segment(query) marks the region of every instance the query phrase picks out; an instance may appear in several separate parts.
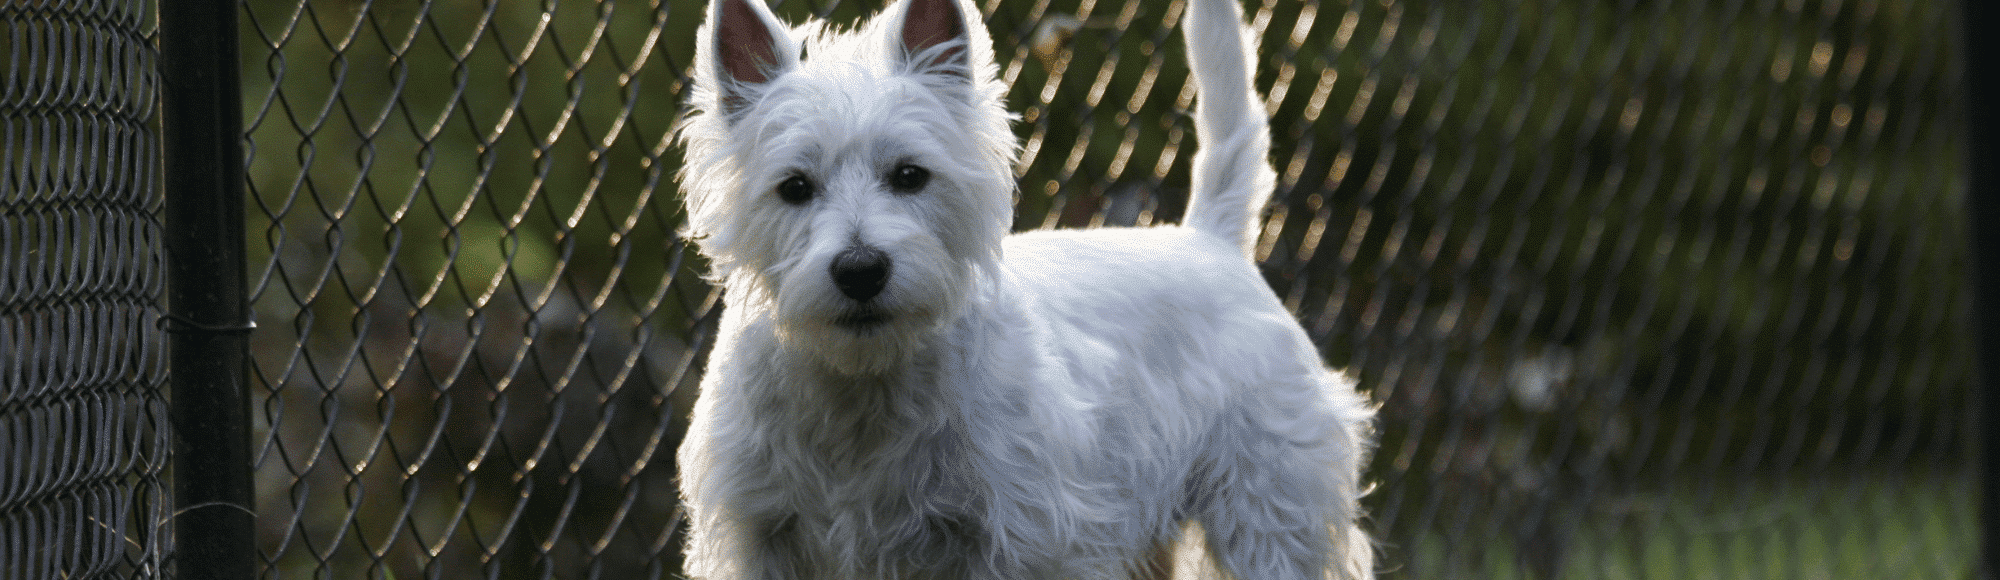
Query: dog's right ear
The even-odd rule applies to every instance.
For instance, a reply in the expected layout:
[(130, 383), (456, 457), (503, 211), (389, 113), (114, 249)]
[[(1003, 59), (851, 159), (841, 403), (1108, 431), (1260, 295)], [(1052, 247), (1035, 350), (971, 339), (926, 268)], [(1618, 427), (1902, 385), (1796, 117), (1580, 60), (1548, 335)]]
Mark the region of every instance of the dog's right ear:
[(715, 83), (718, 110), (732, 121), (756, 102), (763, 92), (764, 85), (798, 65), (798, 51), (795, 43), (761, 0), (713, 0), (708, 18), (698, 39), (698, 69), (709, 71), (702, 81)]

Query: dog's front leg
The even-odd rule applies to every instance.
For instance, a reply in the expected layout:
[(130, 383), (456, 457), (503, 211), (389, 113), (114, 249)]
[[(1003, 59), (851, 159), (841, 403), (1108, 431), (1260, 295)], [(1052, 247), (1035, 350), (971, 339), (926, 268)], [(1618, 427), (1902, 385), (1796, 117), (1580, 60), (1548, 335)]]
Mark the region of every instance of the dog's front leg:
[[(739, 548), (732, 550), (737, 572), (731, 580), (810, 580), (820, 577), (814, 570), (802, 536), (796, 528), (794, 516), (776, 516), (749, 523), (736, 530), (735, 542)], [(720, 578), (709, 580), (726, 580)]]
[(796, 529), (795, 516), (776, 514), (762, 516), (740, 513), (727, 514), (691, 509), (685, 567), (688, 577), (697, 580), (808, 580), (827, 576), (811, 566), (813, 559), (801, 533)]

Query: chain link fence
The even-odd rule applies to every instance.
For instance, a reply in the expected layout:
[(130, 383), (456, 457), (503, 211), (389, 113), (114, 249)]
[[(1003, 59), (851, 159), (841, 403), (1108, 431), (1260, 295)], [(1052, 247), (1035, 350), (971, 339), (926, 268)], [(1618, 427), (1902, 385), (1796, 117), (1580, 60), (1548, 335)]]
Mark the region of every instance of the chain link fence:
[(165, 332), (155, 325), (165, 278), (159, 212), (154, 33), (150, 2), (80, 2), (0, 1), (0, 215), (0, 579), (152, 577), (158, 573), (168, 545), (161, 531), (170, 501), (162, 478), (167, 459)]
[[(1966, 576), (1971, 561), (1970, 362), (1963, 289), (1962, 154), (1950, 6), (1933, 2), (1810, 0), (1732, 1), (1269, 2), (1254, 7), (1282, 182), (1257, 253), (1270, 280), (1336, 364), (1356, 369), (1384, 411), (1370, 507), (1392, 577), (1515, 578), (1949, 578)], [(569, 2), (453, 4), (250, 2), (247, 35), (257, 274), (256, 382), (263, 389), (259, 464), (264, 554), (273, 577), (667, 577), (677, 571), (672, 457), (717, 305), (698, 259), (680, 237), (672, 140), (702, 3)], [(1173, 222), (1185, 203), (1192, 95), (1175, 26), (1182, 2), (983, 2), (1025, 148), (1018, 229)], [(789, 2), (781, 16), (853, 22), (879, 2)]]
[[(1382, 541), (1384, 578), (1964, 578), (1971, 574), (1976, 542), (1972, 367), (1963, 213), (1966, 142), (1954, 5), (1910, 0), (1522, 0), (1459, 2), (1250, 0), (1281, 180), (1256, 251), (1267, 278), (1336, 365), (1353, 369), (1383, 409), (1368, 523)], [(719, 310), (701, 260), (681, 237), (673, 139), (703, 2), (420, 2), (243, 0), (240, 27), (254, 333), (250, 335), (258, 564), (267, 578), (663, 578), (679, 574), (674, 454)], [(0, 579), (156, 575), (165, 553), (163, 357), (151, 4), (0, 2), (0, 140)], [(981, 0), (1025, 148), (1016, 229), (1174, 223), (1185, 204), (1193, 101), (1176, 24), (1185, 1)], [(784, 0), (780, 17), (853, 22), (883, 2)]]

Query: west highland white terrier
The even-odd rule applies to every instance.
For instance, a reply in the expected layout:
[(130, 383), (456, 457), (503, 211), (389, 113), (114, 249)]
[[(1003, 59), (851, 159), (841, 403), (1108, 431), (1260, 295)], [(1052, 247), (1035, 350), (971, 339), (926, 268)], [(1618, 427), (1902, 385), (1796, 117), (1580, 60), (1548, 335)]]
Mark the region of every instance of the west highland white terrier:
[(692, 111), (681, 126), (688, 226), (726, 292), (725, 309), (689, 432), (677, 456), (689, 523), (687, 571), (704, 579), (1086, 579), (1228, 574), (1241, 579), (1371, 578), (1372, 546), (1356, 524), (1372, 410), (1349, 379), (1324, 367), (1313, 344), (1265, 283), (1250, 258), (1258, 214), (1274, 186), (1267, 125), (1252, 80), (1254, 45), (1235, 0), (1193, 0), (1183, 26), (1199, 100), (1193, 121), (1201, 139), (1184, 226), (1009, 233), (1018, 154), (988, 38), (969, 0), (900, 0), (854, 31), (784, 26), (760, 0), (714, 0), (699, 35)]

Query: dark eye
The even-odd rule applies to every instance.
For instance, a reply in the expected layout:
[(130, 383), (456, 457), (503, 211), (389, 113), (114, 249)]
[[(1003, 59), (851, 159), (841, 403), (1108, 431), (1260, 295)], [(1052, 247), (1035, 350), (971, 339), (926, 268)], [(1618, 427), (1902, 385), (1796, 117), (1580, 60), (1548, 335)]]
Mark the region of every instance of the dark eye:
[(892, 190), (901, 193), (913, 193), (923, 188), (928, 182), (930, 178), (930, 171), (918, 166), (906, 164), (898, 166), (889, 173), (888, 183)]
[(775, 191), (783, 202), (795, 205), (801, 205), (811, 200), (815, 193), (815, 188), (812, 182), (801, 176), (795, 175), (780, 183)]

